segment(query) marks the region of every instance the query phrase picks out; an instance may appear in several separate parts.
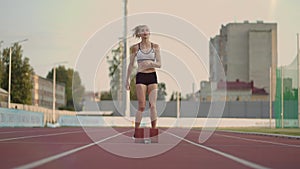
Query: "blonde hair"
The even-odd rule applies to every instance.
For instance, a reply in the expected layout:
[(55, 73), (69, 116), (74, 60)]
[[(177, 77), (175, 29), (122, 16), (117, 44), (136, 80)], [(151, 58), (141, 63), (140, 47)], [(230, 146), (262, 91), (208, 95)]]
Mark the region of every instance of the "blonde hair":
[(139, 31), (140, 33), (141, 28), (145, 27), (149, 28), (148, 27), (147, 25), (140, 25), (136, 26), (136, 27), (132, 29), (133, 33), (133, 37), (138, 38), (140, 38)]

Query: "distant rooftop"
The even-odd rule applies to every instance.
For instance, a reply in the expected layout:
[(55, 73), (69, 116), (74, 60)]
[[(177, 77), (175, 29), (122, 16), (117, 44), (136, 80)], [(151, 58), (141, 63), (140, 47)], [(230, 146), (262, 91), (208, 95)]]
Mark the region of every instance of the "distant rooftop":
[(0, 93), (8, 94), (8, 92), (2, 88), (0, 88)]
[(243, 82), (238, 80), (240, 79), (235, 80), (237, 81), (222, 81), (218, 82), (217, 87), (219, 89), (224, 89), (226, 88), (228, 90), (252, 90), (252, 94), (257, 95), (268, 95), (264, 88), (259, 88), (255, 87), (253, 81), (249, 82)]

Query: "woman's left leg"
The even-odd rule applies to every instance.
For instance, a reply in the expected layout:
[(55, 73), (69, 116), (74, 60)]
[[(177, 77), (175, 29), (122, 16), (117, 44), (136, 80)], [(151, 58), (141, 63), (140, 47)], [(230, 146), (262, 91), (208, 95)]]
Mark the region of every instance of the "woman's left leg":
[(150, 109), (150, 114), (151, 124), (152, 128), (156, 128), (157, 118), (157, 114), (156, 105), (157, 95), (158, 85), (156, 84), (150, 84), (149, 86), (148, 84), (147, 90), (147, 94), (148, 92), (150, 107), (149, 105)]
[(143, 84), (136, 84), (136, 90), (138, 101), (138, 111), (136, 113), (135, 124), (135, 128), (138, 128), (140, 125), (140, 123), (142, 119), (142, 114), (145, 109), (146, 103), (146, 98), (147, 86)]

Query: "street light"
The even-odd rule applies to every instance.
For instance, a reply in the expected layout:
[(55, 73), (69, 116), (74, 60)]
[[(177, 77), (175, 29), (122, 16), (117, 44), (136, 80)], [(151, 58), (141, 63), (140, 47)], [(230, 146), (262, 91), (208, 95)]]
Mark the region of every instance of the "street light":
[(56, 116), (55, 112), (56, 106), (56, 65), (69, 63), (66, 61), (61, 61), (63, 62), (59, 62), (52, 64), (54, 65), (53, 70), (53, 99), (52, 114), (52, 121), (54, 124)]
[(130, 91), (127, 91), (125, 86), (126, 82), (126, 70), (127, 64), (126, 60), (128, 55), (129, 57), (129, 51), (127, 45), (127, 23), (128, 7), (127, 9), (128, 4), (128, 0), (123, 0), (123, 38), (123, 44), (124, 48), (123, 52), (122, 69), (122, 82), (123, 86), (122, 97), (122, 110), (124, 113), (125, 117), (130, 117)]
[(27, 39), (23, 39), (25, 40), (21, 40), (13, 43), (12, 42), (9, 48), (9, 80), (8, 84), (9, 82), (8, 87), (8, 108), (10, 108), (11, 96), (11, 68), (12, 52), (12, 48), (13, 44), (17, 43), (21, 43), (29, 40)]

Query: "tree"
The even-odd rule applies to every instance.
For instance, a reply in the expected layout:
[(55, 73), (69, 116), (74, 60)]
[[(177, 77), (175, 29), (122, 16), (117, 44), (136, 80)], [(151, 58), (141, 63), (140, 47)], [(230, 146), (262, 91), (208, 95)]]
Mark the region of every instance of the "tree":
[[(177, 92), (172, 92), (172, 94), (170, 98), (170, 101), (176, 101), (177, 99)], [(182, 100), (181, 94), (179, 91), (179, 100)]]
[(110, 83), (110, 92), (112, 96), (113, 99), (120, 98), (121, 98), (121, 77), (121, 67), (120, 69), (122, 54), (123, 47), (121, 43), (119, 43), (119, 45), (114, 49), (112, 49), (111, 54), (111, 56), (107, 56), (107, 61), (109, 65), (109, 77), (111, 78)]
[(159, 83), (158, 86), (158, 95), (157, 99), (160, 100), (165, 100), (166, 94), (167, 96), (166, 89), (166, 84), (164, 83)]
[[(109, 76), (111, 79), (110, 83), (111, 89), (110, 87), (110, 92), (112, 96), (112, 99), (117, 99), (122, 97), (121, 89), (122, 85), (125, 85), (125, 81), (124, 84), (121, 84), (122, 80), (121, 74), (123, 53), (123, 46), (121, 42), (120, 42), (117, 47), (111, 50), (111, 54), (107, 56), (107, 62), (109, 65)], [(137, 99), (135, 85), (135, 78), (133, 78), (134, 75), (136, 71), (135, 67), (134, 69), (131, 76), (130, 91), (130, 96), (131, 100), (135, 100)], [(126, 73), (128, 72), (124, 72), (126, 77)]]
[[(81, 83), (81, 79), (79, 74), (76, 70), (75, 73), (73, 70), (69, 69), (68, 70), (68, 74), (73, 74), (72, 89), (72, 91), (73, 104), (75, 108), (75, 110), (82, 110), (82, 102), (85, 91), (85, 89), (83, 85)], [(70, 103), (71, 105), (72, 103), (72, 102)]]
[[(29, 65), (29, 60), (26, 56), (23, 60), (22, 57), (22, 47), (17, 43), (15, 43), (11, 48), (12, 52), (11, 69), (11, 102), (15, 103), (28, 104), (32, 104), (32, 94), (31, 94), (33, 86), (31, 81), (31, 77), (34, 73), (33, 68)], [(6, 90), (8, 90), (9, 58), (9, 48), (7, 48), (3, 50), (3, 57), (1, 60), (1, 66), (0, 71), (2, 72), (1, 79), (2, 82), (0, 86)]]
[[(77, 72), (72, 69), (67, 69), (63, 66), (60, 66), (56, 68), (56, 82), (65, 84), (66, 105), (66, 107), (59, 109), (76, 110), (81, 110), (82, 105), (82, 101), (85, 89), (84, 88), (81, 83), (81, 80), (78, 72)], [(47, 79), (53, 80), (53, 68), (47, 75)]]
[[(3, 76), (5, 71), (4, 67), (5, 69), (4, 64), (3, 60), (4, 60), (2, 57), (0, 59), (0, 87), (2, 87), (3, 79), (4, 79)], [(1, 52), (0, 50), (0, 55), (1, 57), (3, 52)], [(1, 41), (0, 43), (1, 45)]]
[(101, 100), (112, 100), (112, 98), (111, 93), (107, 91), (103, 91), (102, 93), (101, 91)]

